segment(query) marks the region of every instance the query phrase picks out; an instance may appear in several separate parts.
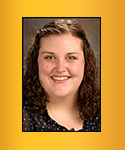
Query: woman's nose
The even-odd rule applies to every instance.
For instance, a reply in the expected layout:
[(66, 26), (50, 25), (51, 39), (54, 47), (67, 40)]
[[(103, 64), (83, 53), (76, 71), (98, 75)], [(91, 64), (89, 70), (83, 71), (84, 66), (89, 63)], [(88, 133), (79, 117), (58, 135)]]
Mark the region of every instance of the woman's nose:
[(62, 60), (58, 60), (56, 63), (56, 71), (59, 73), (65, 72), (66, 70), (66, 62)]

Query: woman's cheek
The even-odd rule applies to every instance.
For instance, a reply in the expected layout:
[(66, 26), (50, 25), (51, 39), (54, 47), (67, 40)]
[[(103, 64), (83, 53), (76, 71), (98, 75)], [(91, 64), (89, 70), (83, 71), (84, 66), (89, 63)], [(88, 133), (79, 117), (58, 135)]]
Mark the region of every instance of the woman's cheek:
[(71, 72), (74, 74), (81, 74), (79, 73), (83, 74), (84, 70), (84, 64), (82, 63), (76, 63), (72, 65), (71, 68)]
[(46, 63), (43, 63), (41, 64), (39, 70), (40, 68), (40, 73), (45, 74), (49, 74), (51, 70), (51, 65)]

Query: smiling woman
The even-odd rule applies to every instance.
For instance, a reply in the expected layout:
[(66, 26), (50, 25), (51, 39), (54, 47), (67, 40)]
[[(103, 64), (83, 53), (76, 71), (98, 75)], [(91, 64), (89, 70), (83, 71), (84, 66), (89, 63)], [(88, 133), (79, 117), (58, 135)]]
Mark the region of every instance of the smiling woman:
[(100, 122), (100, 91), (99, 87), (97, 83), (97, 72), (96, 63), (93, 51), (90, 46), (85, 33), (82, 27), (78, 23), (71, 20), (55, 20), (44, 25), (39, 31), (36, 36), (34, 43), (30, 49), (26, 61), (26, 68), (24, 72), (23, 79), (23, 131), (85, 131), (101, 131)]

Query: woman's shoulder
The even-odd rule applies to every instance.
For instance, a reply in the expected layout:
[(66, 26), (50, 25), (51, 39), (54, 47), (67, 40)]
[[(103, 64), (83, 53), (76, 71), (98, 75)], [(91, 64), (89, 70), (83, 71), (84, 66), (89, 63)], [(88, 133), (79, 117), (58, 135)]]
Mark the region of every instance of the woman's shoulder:
[(46, 108), (45, 111), (41, 114), (34, 113), (34, 112), (29, 105), (24, 102), (23, 103), (23, 131), (26, 132), (30, 132), (35, 131), (33, 132), (47, 131), (51, 131), (51, 128), (47, 126), (49, 125), (47, 124), (51, 124), (49, 122), (49, 117), (47, 113), (47, 112)]
[(22, 118), (23, 127), (22, 125), (23, 128), (21, 129), (24, 131), (34, 131), (34, 122), (35, 124), (34, 115), (32, 112), (32, 111), (29, 110), (29, 106), (24, 102), (23, 101), (22, 108), (23, 111)]
[(101, 116), (97, 117), (99, 116), (95, 117), (94, 117), (89, 120), (91, 121), (85, 121), (84, 124), (84, 131), (89, 132), (101, 132)]

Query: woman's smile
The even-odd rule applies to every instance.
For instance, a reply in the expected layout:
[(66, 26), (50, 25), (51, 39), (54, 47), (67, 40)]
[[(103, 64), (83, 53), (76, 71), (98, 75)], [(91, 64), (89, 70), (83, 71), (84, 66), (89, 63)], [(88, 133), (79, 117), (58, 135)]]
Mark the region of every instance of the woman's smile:
[(59, 84), (63, 84), (68, 82), (71, 77), (67, 76), (52, 76), (51, 79), (52, 79), (54, 83)]

